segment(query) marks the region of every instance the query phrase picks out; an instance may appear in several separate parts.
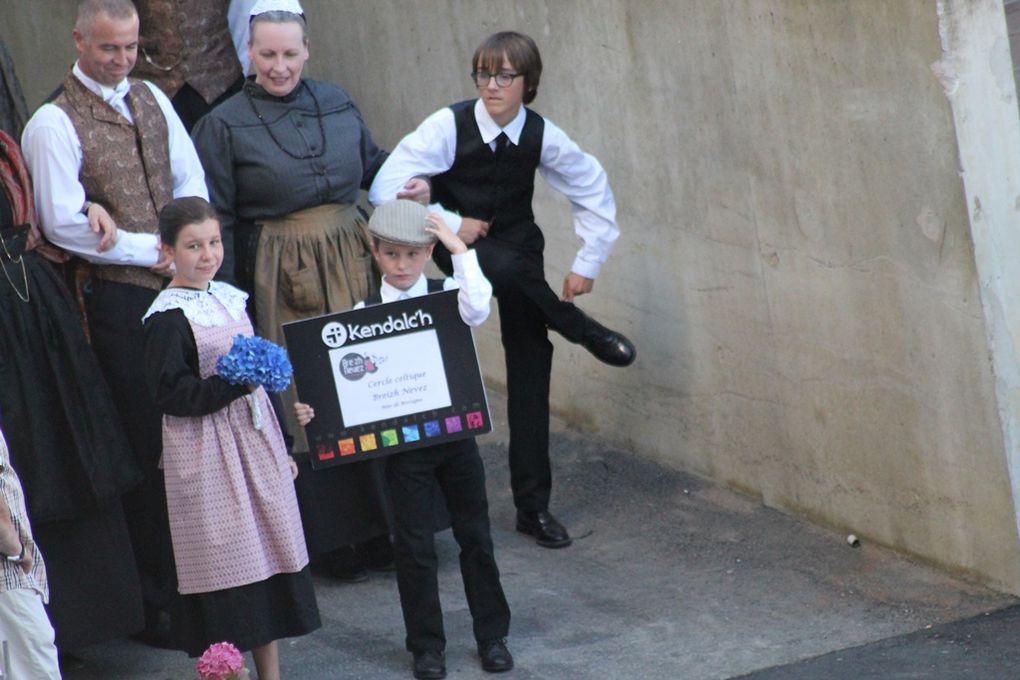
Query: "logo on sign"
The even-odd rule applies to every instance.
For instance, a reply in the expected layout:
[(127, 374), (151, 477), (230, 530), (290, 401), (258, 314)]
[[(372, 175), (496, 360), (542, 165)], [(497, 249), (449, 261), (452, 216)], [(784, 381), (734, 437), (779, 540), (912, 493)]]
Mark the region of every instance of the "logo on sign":
[(321, 332), (321, 336), (324, 343), (329, 347), (333, 349), (340, 347), (347, 341), (348, 335), (347, 331), (344, 325), (338, 322), (330, 322), (324, 326)]
[(339, 369), (340, 373), (346, 380), (355, 381), (362, 379), (366, 374), (375, 373), (378, 369), (378, 364), (380, 360), (367, 355), (362, 355), (355, 353), (349, 353), (340, 358)]

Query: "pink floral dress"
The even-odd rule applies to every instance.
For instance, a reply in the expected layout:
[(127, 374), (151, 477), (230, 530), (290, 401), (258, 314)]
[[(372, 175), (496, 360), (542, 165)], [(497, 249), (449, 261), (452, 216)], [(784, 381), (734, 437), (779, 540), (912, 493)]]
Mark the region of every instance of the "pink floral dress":
[[(275, 574), (299, 572), (308, 562), (294, 486), (282, 435), (267, 393), (261, 387), (250, 395), (233, 400), (225, 407), (209, 415), (198, 417), (163, 416), (163, 459), (170, 524), (180, 593), (190, 594), (214, 591), (259, 582)], [(212, 281), (208, 292), (173, 287), (162, 291), (146, 315), (180, 308), (189, 322), (198, 352), (201, 379), (215, 375), (217, 359), (229, 351), (236, 334), (253, 335), (252, 327), (245, 312), (246, 294), (226, 284)]]

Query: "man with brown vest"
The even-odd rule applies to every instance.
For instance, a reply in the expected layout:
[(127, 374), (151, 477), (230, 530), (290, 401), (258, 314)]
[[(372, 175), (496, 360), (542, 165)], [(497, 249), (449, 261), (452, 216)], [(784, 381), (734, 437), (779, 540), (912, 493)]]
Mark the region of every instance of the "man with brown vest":
[(242, 70), (235, 51), (228, 22), (229, 0), (133, 0), (140, 18), (139, 54), (132, 75), (152, 82), (170, 97), (176, 111), (189, 131), (200, 117), (239, 89), (243, 83)]
[[(152, 84), (127, 77), (137, 58), (139, 19), (131, 0), (83, 0), (73, 34), (79, 58), (63, 82), (62, 93), (35, 113), (23, 133), (24, 154), (35, 181), (34, 193), (43, 232), (50, 242), (92, 263), (92, 276), (86, 291), (86, 306), (93, 347), (108, 381), (128, 438), (147, 480), (123, 499), (146, 606), (147, 641), (165, 646), (169, 641), (168, 610), (177, 592), (162, 476), (158, 467), (161, 451), (161, 417), (142, 379), (143, 344), (141, 319), (170, 274), (170, 262), (161, 258), (157, 245), (157, 214), (168, 201), (179, 196), (207, 196), (202, 167), (190, 139), (167, 97)], [(87, 215), (93, 203), (102, 205), (117, 223), (115, 245), (102, 253), (96, 251), (100, 236), (90, 229)]]

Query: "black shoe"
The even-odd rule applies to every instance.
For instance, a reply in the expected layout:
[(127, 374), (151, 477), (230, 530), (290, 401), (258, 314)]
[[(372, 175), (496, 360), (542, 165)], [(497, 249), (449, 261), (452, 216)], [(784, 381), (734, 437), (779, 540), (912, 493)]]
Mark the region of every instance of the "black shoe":
[(359, 583), (368, 580), (369, 576), (363, 560), (355, 551), (352, 546), (345, 546), (323, 554), (317, 562), (317, 572), (331, 579), (344, 583)]
[(514, 667), (514, 663), (513, 658), (506, 645), (504, 639), (493, 639), (478, 644), (478, 652), (483, 670), (490, 673), (497, 673), (509, 671)]
[(446, 677), (445, 656), (443, 651), (426, 650), (425, 652), (414, 652), (413, 671), (414, 677), (420, 680), (439, 680)]
[(528, 512), (518, 510), (516, 527), (517, 531), (534, 536), (540, 546), (551, 548), (560, 548), (570, 546), (572, 541), (565, 527), (556, 520), (548, 511)]
[(592, 319), (588, 318), (582, 344), (590, 353), (604, 363), (614, 366), (622, 367), (627, 366), (634, 362), (636, 355), (636, 350), (632, 342), (622, 334), (605, 327)]

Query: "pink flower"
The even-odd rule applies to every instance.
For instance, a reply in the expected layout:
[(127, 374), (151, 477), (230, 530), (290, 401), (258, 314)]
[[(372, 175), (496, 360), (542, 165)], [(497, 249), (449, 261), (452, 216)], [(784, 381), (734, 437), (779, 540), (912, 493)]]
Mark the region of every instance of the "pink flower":
[(202, 680), (237, 680), (242, 677), (246, 677), (243, 658), (241, 652), (233, 645), (227, 642), (219, 642), (211, 645), (198, 660), (196, 667)]

